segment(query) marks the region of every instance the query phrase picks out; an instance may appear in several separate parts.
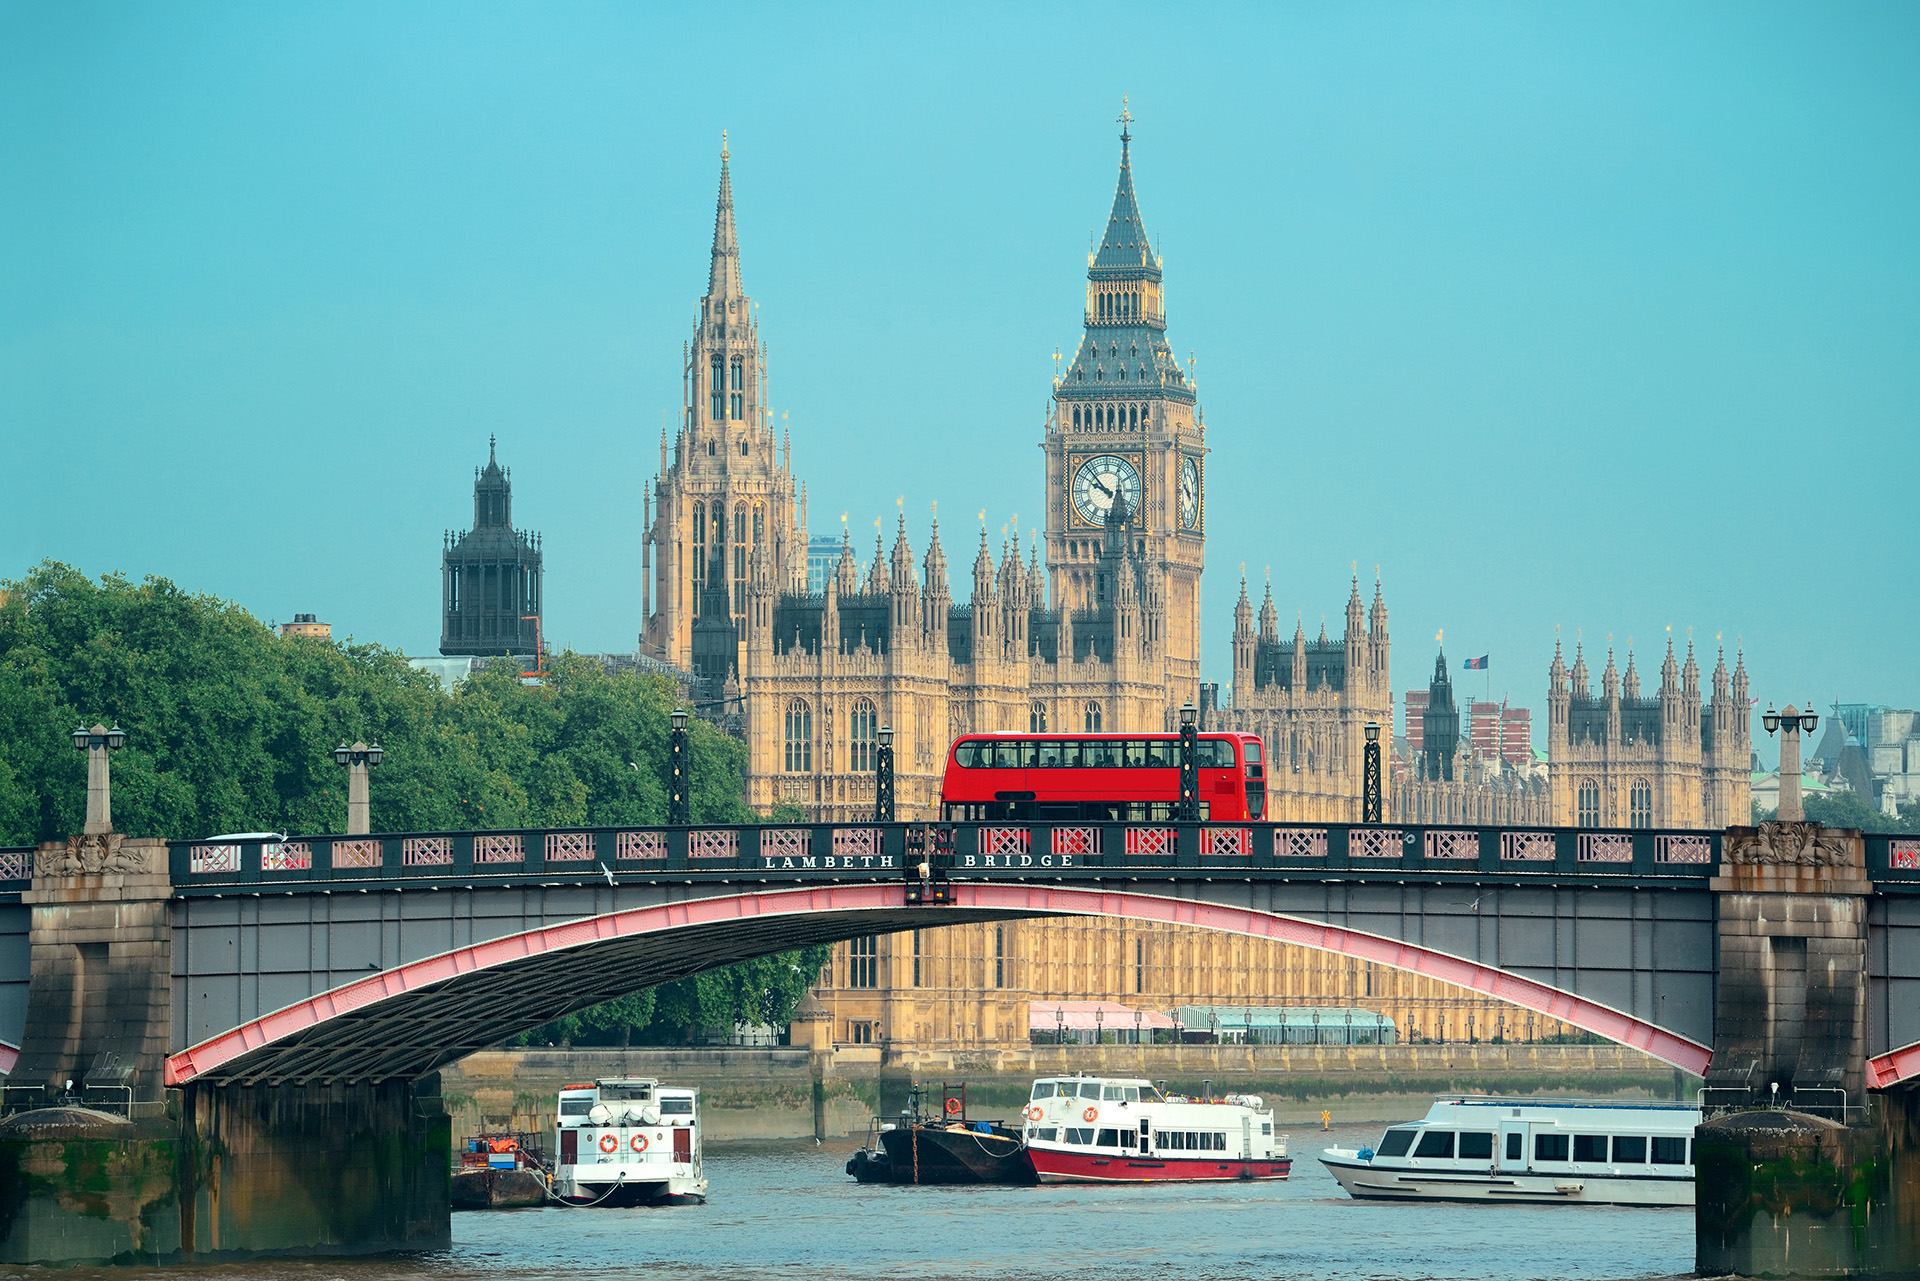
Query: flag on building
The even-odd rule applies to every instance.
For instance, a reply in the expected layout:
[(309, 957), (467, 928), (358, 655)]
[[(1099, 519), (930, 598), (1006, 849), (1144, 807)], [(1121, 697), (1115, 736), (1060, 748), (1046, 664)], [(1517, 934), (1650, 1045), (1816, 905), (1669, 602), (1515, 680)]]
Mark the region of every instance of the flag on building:
[(1489, 655), (1483, 655), (1477, 658), (1469, 658), (1464, 660), (1463, 667), (1467, 670), (1483, 670), (1489, 668)]

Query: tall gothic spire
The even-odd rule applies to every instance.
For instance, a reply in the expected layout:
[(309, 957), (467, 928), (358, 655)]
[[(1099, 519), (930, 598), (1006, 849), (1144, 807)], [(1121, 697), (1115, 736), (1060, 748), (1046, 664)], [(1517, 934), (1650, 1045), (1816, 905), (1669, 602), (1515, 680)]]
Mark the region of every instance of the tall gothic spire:
[(729, 299), (744, 297), (729, 168), (729, 154), (726, 134), (723, 130), (720, 177), (708, 291), (709, 297)]
[(1115, 196), (1106, 233), (1093, 265), (1105, 268), (1157, 269), (1158, 265), (1153, 258), (1135, 194), (1130, 164), (1130, 126), (1132, 118), (1123, 101), (1123, 111), (1120, 118), (1122, 150)]

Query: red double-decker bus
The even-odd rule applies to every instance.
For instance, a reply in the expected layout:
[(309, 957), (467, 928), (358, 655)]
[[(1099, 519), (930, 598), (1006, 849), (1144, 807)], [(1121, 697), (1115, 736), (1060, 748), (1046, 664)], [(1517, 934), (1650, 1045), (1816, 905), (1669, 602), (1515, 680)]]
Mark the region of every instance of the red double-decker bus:
[[(990, 734), (963, 736), (952, 745), (942, 788), (942, 814), (949, 821), (1033, 820), (1038, 821), (1149, 821), (1174, 819), (1179, 798), (1180, 744), (1177, 733), (1134, 735), (1042, 735)], [(1266, 793), (1262, 744), (1257, 735), (1207, 732), (1197, 738), (1200, 815), (1203, 821), (1258, 820), (1264, 816)]]

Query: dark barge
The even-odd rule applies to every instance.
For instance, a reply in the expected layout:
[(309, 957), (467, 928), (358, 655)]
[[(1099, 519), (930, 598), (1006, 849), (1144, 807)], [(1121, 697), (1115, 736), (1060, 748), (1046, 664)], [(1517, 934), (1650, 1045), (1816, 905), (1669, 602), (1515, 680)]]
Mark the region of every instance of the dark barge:
[(895, 1122), (873, 1121), (867, 1144), (850, 1158), (845, 1171), (862, 1183), (922, 1184), (958, 1184), (981, 1183), (1031, 1184), (1037, 1181), (1020, 1130), (999, 1120), (972, 1120), (968, 1117), (964, 1085), (939, 1089), (939, 1108), (931, 1112), (922, 1110), (923, 1090), (916, 1082), (910, 1092), (910, 1103)]

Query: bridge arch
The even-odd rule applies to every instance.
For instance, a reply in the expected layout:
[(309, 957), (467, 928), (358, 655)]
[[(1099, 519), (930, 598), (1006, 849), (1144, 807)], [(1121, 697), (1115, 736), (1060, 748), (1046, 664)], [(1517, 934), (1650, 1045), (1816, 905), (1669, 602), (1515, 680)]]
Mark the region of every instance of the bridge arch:
[(418, 1076), (515, 1033), (616, 995), (766, 954), (868, 934), (981, 921), (1077, 915), (1179, 924), (1275, 940), (1354, 957), (1460, 986), (1564, 1021), (1703, 1076), (1711, 1060), (1710, 1048), (1610, 1006), (1461, 957), (1371, 933), (1266, 911), (1160, 894), (1011, 882), (953, 883), (951, 905), (907, 907), (899, 883), (837, 884), (815, 888), (727, 893), (600, 914), (512, 934), (426, 957), (320, 993), (190, 1045), (167, 1058), (165, 1080), (171, 1087), (197, 1082), (372, 1081)]

